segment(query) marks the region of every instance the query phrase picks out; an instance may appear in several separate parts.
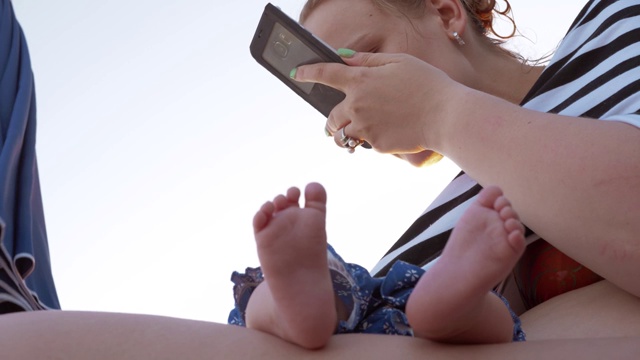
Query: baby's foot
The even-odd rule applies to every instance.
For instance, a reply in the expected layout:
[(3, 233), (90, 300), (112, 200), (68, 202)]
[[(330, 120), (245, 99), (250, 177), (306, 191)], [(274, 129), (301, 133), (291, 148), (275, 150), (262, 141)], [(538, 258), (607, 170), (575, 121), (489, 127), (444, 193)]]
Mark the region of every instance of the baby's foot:
[[(437, 340), (446, 339), (471, 328), (470, 323), (478, 319), (484, 308), (486, 300), (492, 302), (498, 298), (489, 293), (497, 284), (506, 278), (525, 249), (524, 228), (514, 210), (499, 188), (489, 187), (482, 190), (475, 201), (465, 212), (455, 227), (439, 260), (423, 276), (419, 281), (407, 304), (407, 315), (412, 326), (417, 334)], [(505, 309), (504, 314), (509, 314)], [(492, 324), (486, 324), (487, 328)]]
[(312, 348), (323, 346), (335, 330), (337, 319), (333, 288), (327, 262), (327, 244), (325, 224), (326, 214), (326, 191), (320, 184), (312, 183), (305, 188), (305, 205), (303, 209), (299, 205), (300, 190), (296, 188), (289, 189), (286, 195), (279, 195), (271, 202), (265, 203), (255, 216), (253, 222), (260, 264), (273, 300), (274, 325), (278, 328), (277, 335), (305, 347)]

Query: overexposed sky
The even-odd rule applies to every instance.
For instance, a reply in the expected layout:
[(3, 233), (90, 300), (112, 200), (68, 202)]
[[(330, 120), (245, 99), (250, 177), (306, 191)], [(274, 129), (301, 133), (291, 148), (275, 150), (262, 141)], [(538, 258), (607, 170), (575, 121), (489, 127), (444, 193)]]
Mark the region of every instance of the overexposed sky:
[[(352, 156), (323, 136), (324, 118), (260, 66), (250, 57), (249, 44), (266, 1), (162, 0), (58, 0), (13, 0), (15, 11), (27, 37), (35, 75), (38, 106), (38, 156), (54, 275), (63, 309), (132, 312), (225, 322), (232, 303), (230, 272), (257, 265), (251, 222), (254, 213), (262, 203), (293, 185), (301, 187), (314, 180), (323, 183), (329, 192), (328, 239), (345, 259), (370, 268), (431, 201), (457, 170), (447, 161), (428, 169), (417, 169), (390, 156), (359, 148)], [(514, 46), (529, 57), (541, 57), (555, 47), (584, 2), (511, 0), (516, 20), (527, 40), (521, 39)], [(304, 0), (275, 0), (271, 1), (296, 19)]]

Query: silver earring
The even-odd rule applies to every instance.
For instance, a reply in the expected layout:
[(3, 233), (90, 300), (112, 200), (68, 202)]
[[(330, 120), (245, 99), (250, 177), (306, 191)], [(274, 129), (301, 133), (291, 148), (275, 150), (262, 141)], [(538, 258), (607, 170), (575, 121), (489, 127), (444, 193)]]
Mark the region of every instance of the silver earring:
[(454, 31), (452, 35), (453, 35), (454, 39), (457, 41), (460, 46), (465, 45), (465, 43), (463, 39), (462, 39), (458, 33), (459, 32)]

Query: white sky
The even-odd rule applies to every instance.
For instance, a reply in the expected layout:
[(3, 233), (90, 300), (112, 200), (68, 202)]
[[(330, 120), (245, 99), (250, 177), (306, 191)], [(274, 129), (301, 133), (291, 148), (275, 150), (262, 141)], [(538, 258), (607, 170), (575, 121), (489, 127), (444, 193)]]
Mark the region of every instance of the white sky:
[[(162, 0), (13, 0), (14, 8), (26, 34), (35, 73), (38, 105), (38, 156), (54, 275), (63, 309), (144, 313), (225, 322), (232, 303), (230, 272), (257, 265), (251, 223), (254, 212), (264, 202), (293, 185), (302, 187), (311, 180), (323, 183), (329, 191), (328, 238), (345, 259), (370, 268), (430, 202), (457, 170), (447, 161), (428, 169), (417, 169), (390, 156), (360, 149), (351, 156), (323, 135), (324, 118), (260, 66), (250, 57), (249, 44), (266, 1)], [(527, 55), (535, 58), (552, 50), (573, 20), (584, 1), (511, 0), (521, 32), (532, 40), (515, 45)], [(304, 0), (272, 0), (295, 19)]]

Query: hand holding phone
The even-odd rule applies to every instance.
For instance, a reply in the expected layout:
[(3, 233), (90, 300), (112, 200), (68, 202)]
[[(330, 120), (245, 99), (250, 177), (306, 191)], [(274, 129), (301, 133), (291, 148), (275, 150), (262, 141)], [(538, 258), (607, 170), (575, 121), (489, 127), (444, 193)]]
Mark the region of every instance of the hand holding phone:
[(291, 70), (299, 66), (321, 62), (333, 62), (344, 63), (335, 51), (321, 41), (275, 6), (269, 3), (265, 8), (250, 46), (252, 56), (264, 67), (319, 111), (326, 117), (336, 105), (344, 99), (345, 95), (340, 91), (322, 84), (297, 82), (289, 77)]
[[(290, 78), (290, 71), (298, 66), (323, 62), (332, 62), (344, 64), (341, 58), (332, 48), (316, 37), (298, 23), (269, 2), (265, 7), (250, 46), (251, 53), (255, 60), (326, 117), (328, 117), (332, 109), (345, 98), (345, 94), (338, 90), (319, 83), (306, 83), (298, 82)], [(371, 148), (367, 142), (361, 145), (366, 148)]]

